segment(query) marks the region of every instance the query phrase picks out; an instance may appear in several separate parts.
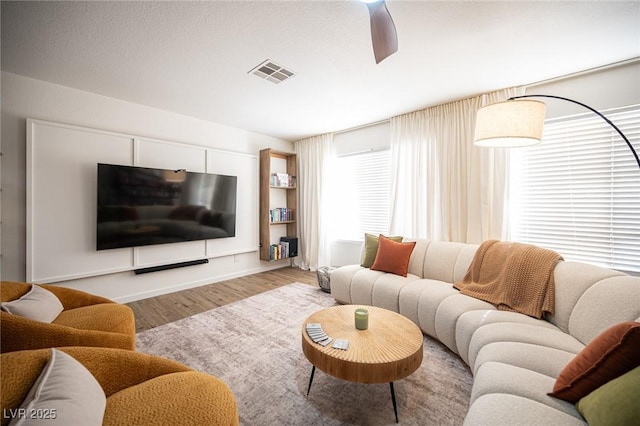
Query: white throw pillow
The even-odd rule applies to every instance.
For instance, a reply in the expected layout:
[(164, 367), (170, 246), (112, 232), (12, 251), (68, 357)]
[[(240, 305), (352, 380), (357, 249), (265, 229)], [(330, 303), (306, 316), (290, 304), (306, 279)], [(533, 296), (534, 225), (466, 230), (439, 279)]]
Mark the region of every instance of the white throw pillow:
[(10, 302), (1, 302), (1, 309), (6, 312), (38, 321), (50, 323), (55, 320), (64, 309), (59, 299), (51, 292), (37, 285), (32, 285), (31, 290), (18, 299)]
[(92, 374), (79, 362), (69, 355), (61, 351), (51, 348), (51, 358), (30, 390), (21, 407), (14, 412), (10, 410), (4, 410), (13, 418), (9, 425), (14, 426), (46, 425), (51, 426), (67, 426), (71, 425), (98, 426), (102, 423), (106, 406), (106, 397), (103, 390)]

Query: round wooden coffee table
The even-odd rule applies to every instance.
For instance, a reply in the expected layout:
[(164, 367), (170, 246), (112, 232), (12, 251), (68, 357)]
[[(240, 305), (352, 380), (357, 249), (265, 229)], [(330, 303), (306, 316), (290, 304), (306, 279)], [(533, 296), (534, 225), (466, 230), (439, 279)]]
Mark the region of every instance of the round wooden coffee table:
[[(302, 328), (302, 351), (313, 366), (307, 392), (308, 396), (316, 368), (337, 378), (360, 383), (389, 383), (395, 416), (398, 422), (397, 409), (393, 382), (409, 376), (420, 366), (423, 358), (423, 336), (421, 330), (411, 321), (402, 315), (386, 309), (372, 306), (350, 305), (342, 305), (324, 309), (313, 314), (306, 319)], [(306, 332), (307, 323), (319, 323), (326, 334), (334, 340), (329, 345), (323, 346), (313, 342)], [(369, 310), (368, 330), (355, 329), (354, 311), (359, 307)], [(336, 339), (349, 340), (348, 350), (335, 349), (331, 346)]]

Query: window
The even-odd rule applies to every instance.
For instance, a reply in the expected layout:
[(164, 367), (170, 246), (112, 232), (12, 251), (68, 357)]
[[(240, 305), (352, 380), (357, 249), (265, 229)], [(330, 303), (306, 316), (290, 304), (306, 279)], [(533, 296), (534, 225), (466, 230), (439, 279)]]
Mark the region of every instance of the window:
[[(542, 144), (524, 150), (513, 156), (512, 171), (512, 192), (511, 239), (534, 244), (555, 250), (567, 260), (577, 260), (637, 274), (640, 273), (640, 169), (624, 141), (617, 132), (598, 116), (591, 113), (546, 121)], [(637, 151), (640, 146), (640, 105), (607, 111), (605, 115), (625, 134)]]
[(337, 239), (362, 241), (365, 232), (375, 234), (387, 234), (389, 229), (390, 159), (390, 149), (385, 149), (363, 153), (341, 156), (336, 159), (336, 171), (333, 185), (334, 189), (333, 199), (335, 224), (333, 237)]

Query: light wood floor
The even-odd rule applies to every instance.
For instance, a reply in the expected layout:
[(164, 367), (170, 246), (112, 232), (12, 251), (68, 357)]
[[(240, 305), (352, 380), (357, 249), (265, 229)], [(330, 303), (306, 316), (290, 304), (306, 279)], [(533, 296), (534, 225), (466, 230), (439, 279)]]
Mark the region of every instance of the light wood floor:
[(305, 271), (298, 268), (287, 267), (243, 277), (215, 283), (195, 288), (132, 302), (127, 305), (133, 309), (136, 320), (136, 331), (140, 332), (221, 306), (270, 290), (295, 282), (317, 286), (317, 277), (315, 272)]

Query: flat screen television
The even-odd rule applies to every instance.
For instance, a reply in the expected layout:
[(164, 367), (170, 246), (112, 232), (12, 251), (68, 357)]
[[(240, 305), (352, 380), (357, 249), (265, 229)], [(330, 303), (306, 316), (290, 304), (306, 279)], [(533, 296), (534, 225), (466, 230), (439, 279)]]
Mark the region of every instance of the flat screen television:
[(170, 170), (98, 163), (97, 168), (97, 204), (96, 249), (100, 250), (199, 240), (234, 237), (236, 225), (237, 176), (190, 172), (182, 170)]

